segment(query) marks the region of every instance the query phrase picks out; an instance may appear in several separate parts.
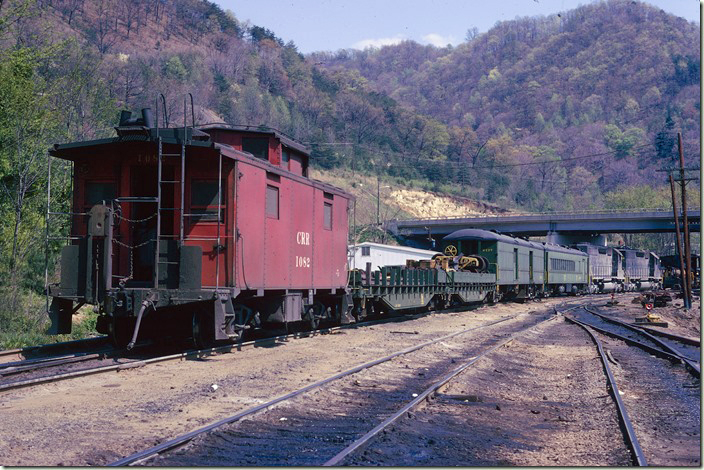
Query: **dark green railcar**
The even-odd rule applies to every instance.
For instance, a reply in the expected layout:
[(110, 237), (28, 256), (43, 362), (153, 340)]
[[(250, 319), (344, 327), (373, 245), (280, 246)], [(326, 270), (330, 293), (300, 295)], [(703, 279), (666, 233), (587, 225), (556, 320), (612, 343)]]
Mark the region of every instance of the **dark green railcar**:
[(545, 288), (546, 292), (555, 295), (566, 293), (575, 294), (586, 293), (588, 288), (589, 280), (589, 270), (588, 255), (581, 251), (557, 245), (545, 244), (545, 267), (546, 277)]
[(353, 314), (358, 320), (372, 314), (391, 311), (445, 308), (454, 305), (467, 304), (486, 301), (491, 298), (495, 289), (495, 276), (489, 273), (481, 273), (428, 268), (424, 269), (399, 266), (385, 266), (378, 270), (372, 271), (355, 270), (350, 272), (350, 281), (349, 285), (354, 301)]
[(497, 287), (496, 297), (529, 298), (542, 294), (545, 280), (544, 257), (545, 248), (542, 244), (479, 229), (464, 229), (452, 233), (443, 239), (444, 244), (443, 248), (451, 252), (456, 251), (460, 254), (471, 256), (475, 255), (483, 257), (489, 262), (487, 271), (495, 276)]

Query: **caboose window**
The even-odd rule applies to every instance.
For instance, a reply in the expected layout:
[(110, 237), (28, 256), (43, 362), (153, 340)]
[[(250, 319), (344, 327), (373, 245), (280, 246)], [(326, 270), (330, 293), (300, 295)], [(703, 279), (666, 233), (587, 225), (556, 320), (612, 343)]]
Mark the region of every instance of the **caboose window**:
[(266, 190), (266, 215), (270, 218), (279, 219), (279, 190), (276, 186), (267, 185)]
[[(191, 183), (191, 196), (190, 200), (191, 208), (191, 222), (198, 222), (203, 221), (206, 222), (217, 222), (218, 206), (218, 185), (217, 181), (192, 180)], [(224, 198), (225, 186), (223, 183), (221, 197), (221, 205)], [(224, 218), (223, 216), (224, 208), (221, 207), (220, 220), (222, 222)]]
[(325, 230), (332, 230), (332, 204), (328, 203), (324, 203), (324, 213), (323, 211), (324, 219), (324, 224), (323, 225)]
[(104, 200), (113, 200), (117, 195), (117, 187), (116, 183), (110, 182), (103, 182), (87, 181), (85, 188), (85, 205), (91, 207), (94, 205), (99, 203)]
[(192, 181), (191, 202), (192, 206), (218, 206), (218, 186), (217, 181)]
[(256, 157), (264, 160), (268, 160), (268, 149), (269, 143), (267, 138), (243, 137), (242, 140), (242, 150), (250, 153)]

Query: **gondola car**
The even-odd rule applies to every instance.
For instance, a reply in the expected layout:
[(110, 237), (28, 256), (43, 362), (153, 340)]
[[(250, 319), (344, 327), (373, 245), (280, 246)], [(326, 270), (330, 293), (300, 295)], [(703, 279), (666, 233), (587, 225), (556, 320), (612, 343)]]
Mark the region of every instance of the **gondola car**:
[(308, 150), (275, 130), (221, 125), (160, 129), (149, 110), (144, 110), (140, 119), (123, 112), (115, 138), (54, 145), (49, 156), (74, 163), (72, 241), (61, 253), (61, 278), (59, 284), (50, 285), (52, 333), (70, 333), (72, 313), (83, 304), (95, 305), (100, 313), (97, 329), (122, 346), (140, 336), (165, 336), (168, 332), (192, 337), (197, 345), (240, 336), (245, 328), (274, 323), (308, 322), (314, 324), (328, 317), (344, 322), (351, 308), (347, 285), (347, 244), (349, 204), (353, 197), (342, 190), (308, 177)]
[(623, 264), (623, 254), (617, 249), (610, 247), (593, 245), (588, 243), (578, 243), (573, 247), (587, 254), (589, 258), (589, 271), (590, 281), (588, 289), (589, 293), (599, 293), (622, 292), (624, 289), (625, 278)]

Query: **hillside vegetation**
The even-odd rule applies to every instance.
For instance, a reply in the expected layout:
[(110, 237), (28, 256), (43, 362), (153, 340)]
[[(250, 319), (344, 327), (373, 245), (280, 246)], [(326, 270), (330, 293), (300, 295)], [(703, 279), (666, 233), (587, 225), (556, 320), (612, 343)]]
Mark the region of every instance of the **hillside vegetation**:
[[(309, 146), (318, 178), (336, 181), (359, 196), (359, 229), (382, 235), (366, 225), (397, 216), (440, 216), (465, 211), (527, 210), (534, 211), (667, 206), (665, 176), (654, 171), (675, 164), (677, 131), (683, 132), (687, 166), (698, 165), (700, 109), (700, 42), (698, 26), (637, 1), (612, 0), (588, 5), (556, 15), (501, 22), (483, 35), (469, 30), (466, 43), (454, 48), (437, 48), (408, 42), (375, 50), (323, 52), (302, 56), (292, 42), (285, 43), (271, 30), (244, 22), (207, 0), (0, 0), (0, 254), (0, 331), (38, 330), (45, 317), (17, 314), (41, 310), (26, 292), (41, 293), (44, 282), (46, 151), (54, 143), (111, 136), (120, 110), (154, 107), (160, 92), (166, 97), (165, 118), (171, 126), (183, 124), (183, 97), (190, 91), (195, 99), (197, 124), (216, 121), (274, 127)], [(52, 210), (69, 210), (70, 169), (57, 162), (53, 168)], [(50, 235), (65, 235), (68, 221), (57, 218), (48, 226)], [(49, 244), (49, 277), (53, 277), (59, 244)], [(693, 205), (699, 193), (692, 187)]]

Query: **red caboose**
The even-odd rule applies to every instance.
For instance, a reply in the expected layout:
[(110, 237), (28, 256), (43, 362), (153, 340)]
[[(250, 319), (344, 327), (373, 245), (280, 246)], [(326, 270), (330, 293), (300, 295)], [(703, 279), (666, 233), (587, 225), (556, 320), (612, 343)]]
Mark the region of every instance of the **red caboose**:
[(99, 331), (109, 333), (117, 344), (126, 344), (139, 330), (154, 335), (186, 331), (198, 344), (240, 336), (244, 329), (268, 324), (307, 321), (315, 325), (323, 318), (345, 322), (351, 305), (347, 291), (346, 252), (350, 195), (337, 188), (308, 178), (309, 151), (302, 145), (273, 130), (223, 125), (159, 129), (147, 109), (139, 121), (123, 114), (115, 138), (55, 145), (49, 155), (74, 163), (72, 244), (62, 248), (60, 284), (50, 286), (52, 329), (55, 334), (70, 331), (72, 311), (84, 303), (100, 306)]

